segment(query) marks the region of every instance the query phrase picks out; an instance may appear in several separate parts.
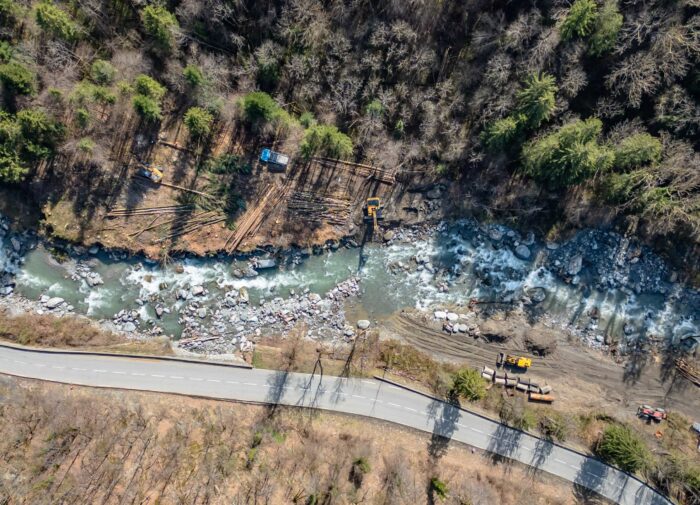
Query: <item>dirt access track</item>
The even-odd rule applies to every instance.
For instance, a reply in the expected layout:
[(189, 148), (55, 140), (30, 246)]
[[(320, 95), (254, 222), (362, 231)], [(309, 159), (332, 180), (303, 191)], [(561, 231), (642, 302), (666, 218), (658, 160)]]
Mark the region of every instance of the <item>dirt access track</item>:
[[(673, 364), (664, 363), (663, 357), (648, 355), (642, 360), (630, 358), (623, 364), (617, 363), (610, 357), (581, 345), (575, 336), (567, 335), (564, 331), (547, 328), (540, 324), (531, 324), (525, 316), (512, 313), (502, 320), (505, 335), (509, 333), (511, 328), (517, 328), (517, 334), (501, 342), (494, 342), (484, 338), (461, 333), (452, 334), (442, 331), (440, 323), (432, 320), (431, 315), (408, 309), (394, 315), (384, 322), (383, 336), (400, 339), (437, 358), (447, 361), (466, 364), (480, 368), (484, 366), (495, 368), (498, 353), (503, 352), (532, 357), (532, 366), (522, 377), (541, 384), (546, 383), (552, 386), (557, 406), (573, 411), (580, 411), (592, 408), (621, 408), (633, 414), (639, 404), (649, 404), (679, 411), (693, 418), (700, 410), (700, 388), (678, 375)], [(529, 352), (522, 336), (529, 329), (556, 338), (556, 349), (544, 358)], [(492, 329), (496, 325), (491, 317), (488, 323)], [(483, 327), (487, 319), (482, 318), (479, 325)]]
[[(362, 220), (362, 208), (367, 198), (374, 195), (383, 199), (386, 223), (412, 224), (441, 216), (437, 204), (427, 205), (422, 191), (433, 186), (420, 175), (377, 166), (319, 158), (308, 160), (293, 159), (286, 171), (280, 171), (258, 161), (259, 146), (249, 147), (245, 152), (237, 145), (220, 147), (221, 152), (204, 158), (177, 142), (160, 137), (140, 151), (142, 155), (126, 155), (124, 163), (117, 173), (109, 174), (95, 172), (88, 181), (81, 179), (73, 182), (74, 188), (59, 195), (50, 195), (43, 210), (48, 231), (58, 237), (86, 245), (94, 244), (144, 253), (152, 257), (162, 257), (173, 251), (186, 251), (201, 255), (219, 252), (247, 251), (262, 245), (283, 246), (296, 245), (305, 247), (348, 236), (356, 236), (358, 240), (371, 239)], [(246, 170), (220, 173), (203, 168), (207, 161), (223, 153), (233, 154)], [(162, 168), (164, 176), (161, 185), (137, 174), (142, 161)], [(57, 183), (49, 173), (40, 175), (38, 185), (48, 189)], [(70, 182), (62, 181), (63, 186), (70, 186)]]

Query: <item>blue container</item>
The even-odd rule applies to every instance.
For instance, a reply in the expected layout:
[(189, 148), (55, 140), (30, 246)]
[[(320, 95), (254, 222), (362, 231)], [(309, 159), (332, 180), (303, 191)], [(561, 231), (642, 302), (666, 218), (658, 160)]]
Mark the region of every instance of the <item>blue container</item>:
[(267, 148), (264, 148), (261, 153), (260, 157), (260, 161), (267, 163), (270, 159), (271, 155), (271, 150)]

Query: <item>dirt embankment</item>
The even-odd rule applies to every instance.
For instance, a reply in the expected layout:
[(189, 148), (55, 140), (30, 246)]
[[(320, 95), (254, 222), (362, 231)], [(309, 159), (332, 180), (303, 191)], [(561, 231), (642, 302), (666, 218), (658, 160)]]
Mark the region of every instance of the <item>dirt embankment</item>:
[(163, 503), (215, 504), (224, 503), (388, 503), (405, 504), (434, 503), (439, 500), (430, 484), (432, 478), (445, 484), (448, 494), (443, 504), (580, 504), (589, 494), (547, 474), (534, 473), (517, 465), (494, 461), (487, 455), (458, 444), (445, 445), (426, 436), (392, 425), (353, 417), (290, 409), (269, 410), (263, 407), (143, 393), (89, 389), (0, 377), (0, 445), (4, 462), (0, 480), (0, 499), (5, 503)]
[[(385, 323), (384, 336), (398, 338), (439, 359), (480, 367), (487, 366), (494, 369), (498, 353), (502, 352), (532, 357), (532, 366), (523, 376), (547, 383), (553, 387), (557, 406), (575, 412), (592, 408), (624, 410), (633, 418), (638, 404), (651, 404), (679, 411), (691, 417), (700, 412), (700, 390), (690, 382), (678, 375), (672, 362), (660, 355), (631, 356), (619, 364), (612, 357), (582, 346), (577, 338), (563, 330), (556, 330), (541, 323), (531, 323), (525, 315), (517, 313), (492, 317), (484, 315), (477, 320), (480, 332), (471, 334), (444, 332), (440, 322), (434, 321), (431, 314), (410, 310), (396, 314)], [(545, 345), (552, 351), (542, 357), (533, 347), (533, 340), (538, 345)]]

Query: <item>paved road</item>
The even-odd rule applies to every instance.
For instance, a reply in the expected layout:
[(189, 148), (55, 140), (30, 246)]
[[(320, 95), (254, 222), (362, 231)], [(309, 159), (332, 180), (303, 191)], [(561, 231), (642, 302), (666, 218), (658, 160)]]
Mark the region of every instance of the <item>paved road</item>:
[(0, 373), (73, 384), (143, 390), (264, 403), (317, 408), (375, 418), (432, 433), (429, 450), (436, 454), (446, 449), (446, 438), (459, 441), (500, 456), (517, 460), (536, 469), (550, 473), (594, 491), (620, 504), (629, 505), (651, 504), (666, 505), (670, 502), (637, 480), (596, 460), (504, 426), (496, 422), (415, 393), (375, 380), (345, 379), (254, 369), (247, 369), (163, 360), (41, 352), (0, 346)]

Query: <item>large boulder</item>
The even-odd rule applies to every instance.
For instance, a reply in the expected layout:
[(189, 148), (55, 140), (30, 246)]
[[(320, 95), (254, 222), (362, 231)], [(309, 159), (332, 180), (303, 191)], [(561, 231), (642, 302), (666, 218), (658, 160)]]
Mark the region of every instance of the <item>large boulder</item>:
[(57, 297), (51, 297), (45, 304), (45, 306), (49, 309), (53, 309), (57, 308), (63, 304), (65, 303), (63, 298)]
[(519, 244), (515, 249), (515, 255), (519, 258), (523, 260), (527, 260), (531, 257), (531, 252), (529, 248), (525, 245), (523, 244)]
[(365, 330), (369, 328), (370, 326), (370, 321), (368, 320), (358, 320), (357, 323), (357, 327), (360, 329)]
[(566, 268), (567, 273), (572, 276), (579, 274), (582, 268), (583, 264), (583, 259), (582, 255), (578, 254), (570, 259), (567, 263)]

